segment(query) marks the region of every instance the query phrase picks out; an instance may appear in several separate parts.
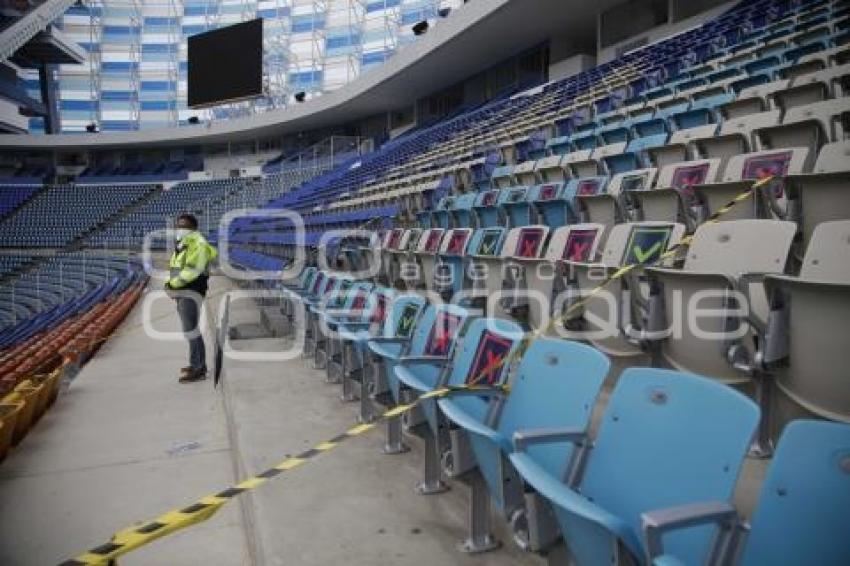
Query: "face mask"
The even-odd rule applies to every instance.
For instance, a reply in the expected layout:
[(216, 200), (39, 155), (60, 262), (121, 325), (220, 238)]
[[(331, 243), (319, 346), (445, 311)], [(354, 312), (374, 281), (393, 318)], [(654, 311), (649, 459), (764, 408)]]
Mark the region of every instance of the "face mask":
[(179, 242), (180, 241), (186, 236), (191, 233), (191, 230), (186, 228), (178, 228), (174, 230), (175, 240), (175, 241)]

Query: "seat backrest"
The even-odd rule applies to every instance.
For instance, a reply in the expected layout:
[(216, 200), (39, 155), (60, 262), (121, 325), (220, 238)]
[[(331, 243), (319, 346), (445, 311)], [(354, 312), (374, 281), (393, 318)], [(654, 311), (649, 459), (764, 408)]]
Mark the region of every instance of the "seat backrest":
[(521, 258), (538, 258), (543, 251), (548, 236), (549, 230), (548, 226), (540, 225), (532, 225), (510, 229), (506, 237), (503, 248), (510, 257)]
[(813, 173), (845, 172), (849, 170), (848, 163), (850, 163), (850, 141), (837, 141), (824, 145), (819, 152), (817, 160), (814, 166)]
[(496, 226), (499, 224), (499, 210), (497, 206), (500, 193), (498, 189), (486, 190), (479, 193), (476, 197), (472, 207), (478, 219), (479, 226), (483, 227)]
[(646, 168), (644, 169), (638, 169), (616, 174), (612, 178), (608, 186), (608, 194), (614, 196), (619, 196), (623, 191), (647, 190), (653, 187), (657, 173), (657, 168)]
[(347, 314), (354, 316), (362, 316), (367, 310), (370, 294), (373, 287), (371, 283), (364, 281), (355, 281), (348, 289), (344, 291), (342, 307)]
[(544, 181), (559, 181), (563, 179), (564, 173), (561, 163), (563, 155), (557, 154), (546, 157), (540, 159), (535, 162), (535, 170), (539, 172)]
[(823, 222), (816, 226), (810, 239), (800, 272), (800, 278), (850, 284), (850, 220), (839, 221)]
[[(475, 318), (469, 325), (464, 334), (460, 349), (455, 353), (451, 371), (446, 383), (451, 386), (473, 385), (486, 386), (502, 386), (508, 378), (511, 364), (514, 360), (516, 351), (522, 342), (524, 335), (522, 328), (514, 322), (503, 319), (489, 318)], [(489, 402), (477, 397), (465, 396), (453, 399), (454, 403), (468, 414), (479, 420), (484, 419)]]
[(511, 165), (504, 165), (495, 168), (492, 173), (491, 178), (493, 186), (497, 187), (510, 186), (513, 182), (514, 167)]
[(510, 227), (515, 227), (527, 225), (532, 222), (532, 207), (529, 201), (531, 196), (530, 187), (522, 186), (511, 186), (513, 187), (503, 188), (499, 196), (498, 203), (503, 209)]
[(441, 243), (439, 248), (438, 253), (442, 255), (461, 256), (466, 256), (468, 244), (473, 231), (471, 228), (456, 228), (448, 231)]
[(401, 240), (404, 233), (404, 229), (400, 228), (395, 228), (389, 232), (386, 238), (385, 242), (384, 249), (391, 250), (400, 250)]
[(392, 306), (397, 295), (395, 290), (387, 287), (375, 287), (372, 291), (368, 298), (366, 307), (363, 313), (363, 320), (369, 323), (372, 328), (379, 329), (383, 327), (390, 315)]
[(778, 177), (803, 173), (809, 153), (809, 149), (805, 147), (791, 147), (793, 148), (774, 149), (735, 155), (730, 158), (723, 175), (723, 181), (732, 182), (743, 180), (755, 180), (772, 175)]
[[(583, 430), (588, 428), (596, 400), (610, 367), (610, 360), (597, 349), (580, 343), (557, 338), (540, 338), (532, 342), (524, 354), (515, 375), (511, 380), (511, 392), (500, 414), (497, 429), (509, 443), (515, 432), (521, 430), (555, 428), (569, 428)], [(528, 447), (527, 452), (553, 476), (564, 479), (572, 451), (572, 444), (548, 444)]]
[(669, 164), (662, 168), (659, 174), (657, 182), (657, 187), (662, 188), (683, 188), (696, 185), (713, 183), (717, 178), (720, 167), (721, 160), (717, 158), (711, 159), (696, 160)]
[(700, 225), (696, 230), (685, 260), (684, 269), (702, 272), (716, 273), (737, 277), (744, 272), (767, 273), (781, 273), (784, 269), (796, 229), (796, 223), (775, 220), (747, 219)]
[(328, 283), (328, 276), (327, 272), (323, 271), (318, 271), (312, 281), (312, 285), (309, 290), (309, 293), (314, 296), (322, 296), (326, 287)]
[(671, 144), (686, 144), (695, 140), (713, 137), (718, 130), (719, 126), (713, 123), (705, 125), (673, 132), (668, 143)]
[(781, 110), (770, 110), (763, 112), (757, 113), (730, 119), (725, 121), (721, 124), (719, 134), (722, 136), (736, 134), (742, 134), (749, 137), (754, 130), (778, 125), (780, 122)]
[(446, 231), (442, 228), (430, 228), (423, 233), (417, 244), (417, 253), (432, 254), (439, 252), (441, 242)]
[(416, 251), (419, 240), (422, 234), (422, 230), (418, 228), (413, 228), (405, 231), (404, 235), (402, 237), (399, 249), (410, 252)]
[(650, 264), (656, 261), (661, 254), (680, 241), (684, 233), (684, 225), (670, 222), (646, 221), (637, 223), (625, 223), (614, 225), (611, 229), (604, 248), (600, 262), (609, 267), (619, 267), (627, 264), (638, 263), (646, 263)]
[(847, 511), (850, 507), (850, 424), (821, 421), (799, 420), (791, 423), (785, 428), (767, 474), (752, 522), (752, 530), (746, 542), (741, 563), (745, 565), (778, 564), (850, 564), (850, 538), (848, 534)]
[(465, 308), (449, 304), (436, 304), (428, 307), (414, 330), (410, 353), (412, 355), (445, 356), (451, 356), (462, 328), (470, 314)]
[(322, 298), (322, 305), (330, 309), (343, 307), (347, 299), (349, 291), (354, 284), (354, 280), (347, 276), (333, 275), (329, 278), (328, 286)]
[(613, 155), (621, 154), (626, 151), (627, 142), (619, 142), (597, 147), (592, 152), (591, 158), (595, 160), (600, 160)]
[[(410, 338), (418, 320), (422, 315), (426, 302), (425, 298), (420, 295), (411, 293), (399, 295), (392, 300), (389, 315), (383, 318), (383, 323), (382, 336), (387, 337)], [(374, 318), (372, 322), (378, 322)]]
[(814, 120), (819, 124), (826, 137), (825, 141), (838, 141), (843, 139), (844, 128), (842, 124), (844, 115), (850, 114), (850, 101), (845, 97), (834, 99), (809, 104), (797, 106), (788, 109), (782, 121), (783, 125), (800, 123)]
[[(742, 394), (713, 380), (686, 373), (653, 368), (628, 368), (622, 374), (611, 396), (581, 483), (582, 494), (624, 521), (636, 533), (641, 532), (641, 514), (647, 511), (706, 501), (727, 501), (731, 499), (740, 469), (759, 419), (759, 408)], [(687, 564), (698, 564), (706, 553), (716, 528), (709, 526), (687, 529), (667, 535), (664, 540), (665, 550)], [(594, 563), (583, 559), (571, 543), (579, 563)]]
[(575, 224), (558, 228), (553, 232), (546, 252), (545, 259), (551, 262), (562, 260), (567, 260), (575, 262), (591, 262), (595, 259), (598, 245), (601, 239), (604, 229), (602, 224), (585, 223), (587, 224)]
[(505, 229), (501, 227), (489, 227), (476, 230), (468, 246), (468, 253), (477, 256), (495, 256), (500, 254), (503, 246)]
[(571, 199), (565, 198), (565, 183), (561, 182), (548, 182), (532, 187), (529, 192), (529, 199), (537, 210), (539, 214), (540, 221), (551, 227), (555, 227), (562, 226), (567, 223), (570, 210)]
[(850, 64), (846, 64), (827, 68), (820, 71), (799, 76), (793, 79), (793, 87), (816, 83), (822, 83), (826, 85), (828, 93), (834, 92), (834, 83), (844, 81), (850, 73)]

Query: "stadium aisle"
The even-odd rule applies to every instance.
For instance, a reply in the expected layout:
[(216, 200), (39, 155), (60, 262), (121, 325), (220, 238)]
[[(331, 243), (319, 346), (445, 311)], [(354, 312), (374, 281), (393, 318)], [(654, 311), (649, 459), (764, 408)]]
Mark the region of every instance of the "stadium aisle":
[[(185, 358), (185, 342), (156, 342), (137, 329), (111, 339), (77, 377), (64, 396), (0, 468), (0, 532), (0, 563), (21, 566), (55, 564), (105, 540), (113, 531), (153, 517), (235, 480), (233, 460), (222, 399), (208, 382), (186, 386), (177, 384), (176, 375)], [(121, 560), (121, 564), (250, 564), (239, 502), (222, 510), (213, 521), (164, 539)], [(152, 315), (168, 317), (157, 322), (157, 329), (171, 331), (180, 328), (171, 303), (164, 300), (153, 303)], [(119, 332), (138, 326), (141, 320), (142, 300), (119, 328)], [(223, 281), (217, 277), (213, 289)]]
[[(107, 539), (113, 531), (153, 517), (234, 483), (353, 425), (357, 408), (338, 403), (339, 388), (324, 383), (324, 373), (309, 369), (300, 358), (289, 362), (227, 361), (224, 395), (213, 391), (211, 381), (188, 385), (177, 385), (174, 373), (186, 354), (184, 342), (155, 342), (140, 331), (132, 330), (111, 340), (77, 377), (62, 401), (25, 440), (26, 450), (15, 450), (0, 471), (0, 515), (15, 519), (0, 523), (0, 540), (17, 542), (0, 548), (0, 564), (37, 565), (57, 563)], [(507, 544), (500, 553), (472, 556), (457, 553), (456, 544), (465, 534), (469, 490), (457, 481), (446, 496), (421, 497), (412, 488), (421, 475), (421, 454), (410, 457), (379, 456), (383, 431), (377, 429), (249, 494), (242, 495), (207, 522), (158, 541), (121, 559), (120, 564), (319, 565), (348, 561), (360, 564), (415, 565), (426, 555), (436, 564), (541, 565), (543, 560)], [(279, 351), (285, 344), (278, 339), (260, 338), (233, 342), (236, 349), (250, 351)], [(244, 326), (259, 319), (254, 304), (243, 300), (232, 307), (231, 324)], [(177, 317), (169, 315), (170, 304), (162, 301), (153, 304), (152, 314), (160, 331), (177, 329)], [(121, 333), (141, 323), (141, 300), (121, 328)], [(212, 278), (211, 296), (222, 290), (224, 278)], [(49, 509), (51, 513), (15, 513), (17, 509)], [(509, 541), (504, 525), (496, 524), (499, 538)], [(419, 451), (419, 443), (411, 440), (412, 450)]]
[[(523, 552), (511, 542), (504, 524), (494, 519), (495, 534), (505, 544), (499, 552), (473, 555), (460, 554), (455, 546), (466, 534), (469, 488), (454, 480), (448, 493), (432, 496), (416, 495), (414, 488), (422, 473), (421, 441), (407, 439), (413, 453), (391, 456), (381, 454), (385, 431), (380, 428), (344, 444), (244, 496), (251, 501), (248, 510), (258, 556), (266, 558), (258, 563), (274, 566), (322, 566), (330, 564), (367, 564), (377, 566), (416, 566), (424, 563), (443, 565), (534, 566), (546, 563), (541, 557)], [(325, 383), (325, 371), (312, 370), (301, 358), (286, 362), (228, 361), (225, 378), (227, 400), (236, 431), (235, 443), (245, 475), (259, 472), (355, 425), (358, 403), (340, 404), (340, 386)], [(289, 343), (269, 338), (233, 341), (234, 350), (276, 353)], [(231, 325), (244, 327), (260, 319), (253, 302), (243, 300), (234, 304)]]

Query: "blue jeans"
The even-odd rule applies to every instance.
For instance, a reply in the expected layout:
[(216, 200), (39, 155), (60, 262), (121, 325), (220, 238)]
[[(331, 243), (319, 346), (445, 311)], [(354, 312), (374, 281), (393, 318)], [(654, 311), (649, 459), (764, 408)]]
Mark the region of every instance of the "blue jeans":
[(202, 337), (201, 330), (198, 326), (200, 318), (200, 309), (203, 296), (194, 293), (195, 297), (179, 297), (176, 299), (177, 305), (177, 309), (181, 322), (182, 329), (189, 343), (189, 365), (194, 370), (206, 370), (206, 362), (205, 345)]

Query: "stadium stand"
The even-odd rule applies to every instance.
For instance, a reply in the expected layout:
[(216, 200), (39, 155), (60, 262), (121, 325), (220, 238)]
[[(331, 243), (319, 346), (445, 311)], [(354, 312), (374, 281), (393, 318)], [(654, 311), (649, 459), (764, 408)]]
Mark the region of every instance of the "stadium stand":
[[(622, 54), (582, 73), (502, 97), (407, 131), (371, 152), (345, 154), (308, 171), (284, 167), (285, 155), (271, 159), (255, 179), (186, 180), (187, 169), (167, 166), (91, 170), (73, 185), (0, 188), (0, 240), (5, 248), (60, 248), (56, 256), (0, 255), (0, 459), (57, 397), (59, 366), (82, 364), (129, 311), (148, 281), (138, 259), (114, 250), (135, 250), (179, 212), (192, 212), (245, 277), (240, 286), (261, 292), (262, 323), (277, 336), (303, 338), (302, 360), (340, 390), (341, 401), (358, 401), (361, 423), (385, 422), (384, 454), (407, 453), (412, 437), (422, 440), (421, 494), (441, 494), (451, 481), (471, 487), (468, 532), (460, 550), (474, 554), (498, 548), (490, 507), (507, 524), (516, 544), (555, 563), (600, 564), (850, 564), (846, 514), (850, 484), (850, 386), (845, 378), (850, 318), (850, 115), (847, 1), (756, 0), (741, 2), (700, 26)], [(749, 458), (769, 460), (754, 514), (747, 517), (736, 494)], [(217, 232), (222, 216), (242, 207), (261, 211), (232, 221), (220, 241)], [(303, 235), (281, 209), (301, 214)], [(175, 174), (164, 186), (153, 179)]]
[[(350, 268), (362, 267), (365, 248), (376, 251), (377, 272), (358, 283), (339, 273), (308, 268), (283, 294), (285, 327), (292, 331), (294, 303), (308, 308), (306, 357), (343, 385), (343, 400), (361, 399), (361, 420), (377, 414), (363, 396), (393, 408), (441, 387), (510, 383), (512, 388), (419, 402), (414, 412), (389, 419), (385, 452), (404, 452), (403, 430), (424, 440), (424, 477), (418, 491), (431, 494), (444, 490), (443, 473), (472, 485), (470, 533), (463, 548), (477, 552), (495, 547), (489, 520), (490, 501), (512, 525), (517, 543), (534, 551), (549, 548), (560, 532), (577, 564), (618, 563), (618, 547), (637, 563), (697, 563), (719, 534), (727, 536), (739, 522), (731, 500), (746, 453), (768, 457), (776, 440), (781, 445), (764, 487), (767, 491), (809, 433), (816, 444), (821, 423), (793, 419), (821, 417), (824, 439), (834, 432), (848, 446), (846, 400), (836, 359), (847, 345), (836, 337), (846, 290), (847, 209), (841, 181), (846, 175), (848, 100), (839, 87), (847, 73), (832, 57), (843, 33), (830, 16), (844, 7), (830, 3), (746, 2), (712, 22), (531, 94), (502, 100), (407, 135), (349, 166), (347, 175), (331, 172), (272, 203), (304, 212), (308, 246)], [(283, 221), (246, 219), (233, 226), (231, 241), (244, 268), (286, 265), (294, 258), (294, 227)], [(579, 308), (541, 312), (515, 291), (535, 289), (551, 300), (557, 287), (589, 292), (624, 267), (657, 262), (610, 284), (613, 300), (589, 299)], [(849, 554), (827, 522), (836, 507), (824, 504), (817, 531), (789, 552), (811, 553), (835, 565)], [(540, 331), (554, 318), (567, 336), (590, 343), (598, 352), (561, 339), (535, 339), (510, 372), (478, 362), (510, 359), (522, 332), (513, 319)], [(694, 294), (714, 297), (700, 306), (724, 313), (696, 336), (672, 328), (673, 297), (690, 305)], [(626, 369), (617, 380), (590, 449), (588, 408), (593, 406), (609, 368), (600, 351), (623, 364), (657, 366)], [(400, 222), (382, 223), (369, 240), (319, 241), (327, 230), (370, 226), (389, 213)], [(612, 335), (588, 339), (605, 313), (611, 304), (624, 306)], [(770, 553), (756, 535), (742, 560), (757, 563)], [(453, 306), (403, 303), (419, 293), (451, 299)], [(746, 329), (735, 338), (706, 346), (705, 333)], [(380, 330), (370, 315), (378, 301), (393, 313)], [(534, 378), (543, 381), (562, 362), (562, 378), (535, 393)], [(349, 329), (326, 311), (355, 312), (358, 321)], [(546, 410), (547, 395), (563, 385), (560, 402)], [(750, 308), (737, 312), (732, 293), (742, 293)], [(767, 532), (782, 532), (783, 523), (771, 524), (759, 510)], [(540, 282), (539, 265), (560, 276)], [(828, 472), (813, 469), (788, 471), (796, 477)], [(555, 533), (544, 509), (549, 504), (556, 514)], [(411, 309), (407, 335), (398, 321)], [(485, 308), (481, 319), (466, 309), (473, 305)], [(815, 27), (807, 13), (824, 14)], [(500, 301), (481, 301), (500, 291)]]

